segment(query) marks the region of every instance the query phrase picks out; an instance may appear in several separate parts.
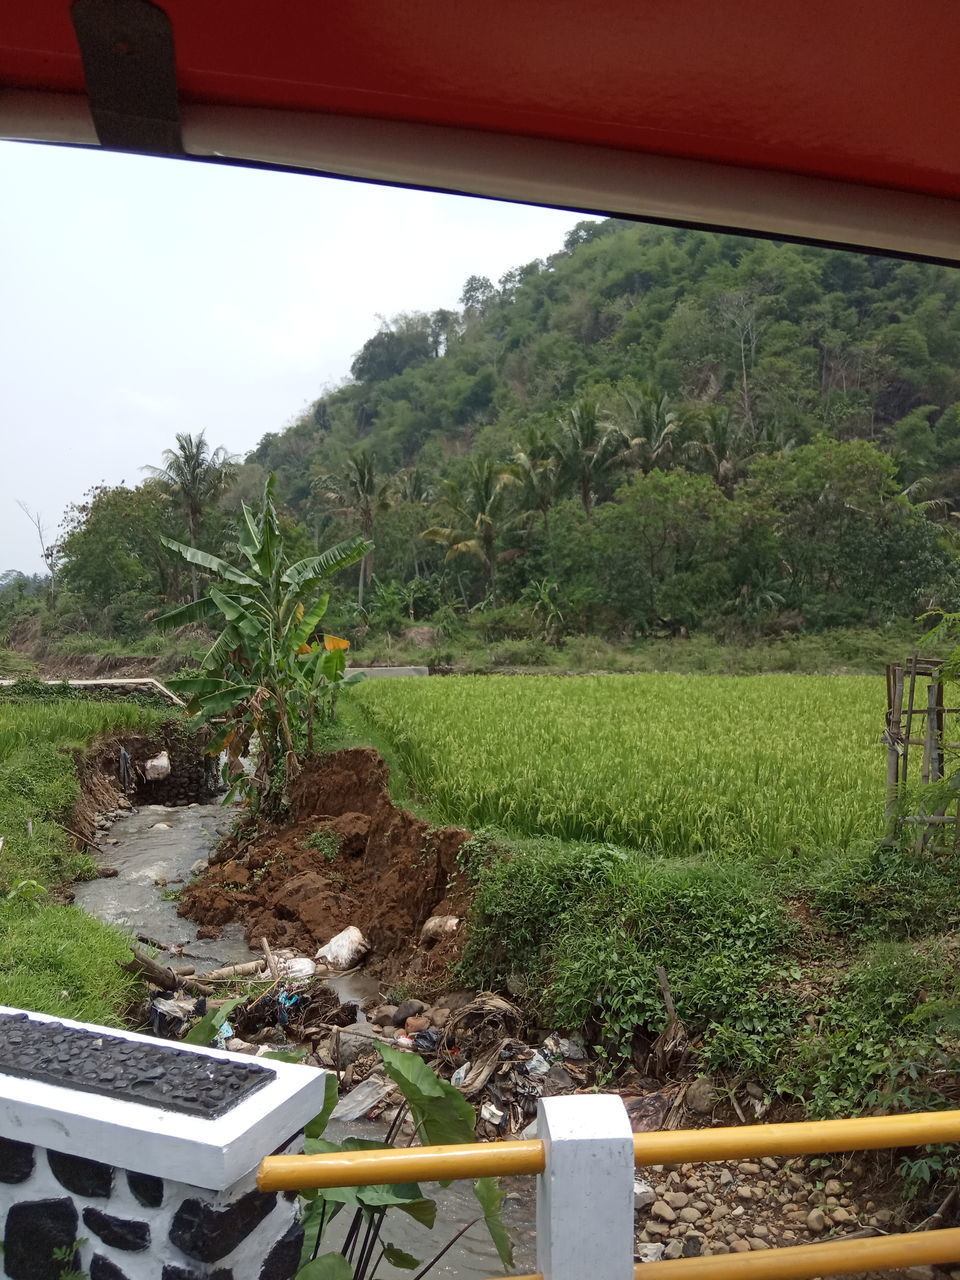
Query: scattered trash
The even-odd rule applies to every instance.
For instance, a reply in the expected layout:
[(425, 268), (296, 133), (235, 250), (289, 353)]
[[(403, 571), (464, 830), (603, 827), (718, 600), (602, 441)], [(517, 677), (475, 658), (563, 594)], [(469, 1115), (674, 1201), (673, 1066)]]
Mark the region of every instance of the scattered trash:
[(554, 1033), (544, 1041), (544, 1050), (553, 1057), (560, 1057), (566, 1060), (577, 1062), (587, 1060), (587, 1055), (582, 1039), (573, 1036), (565, 1038)]
[(524, 1069), (529, 1076), (545, 1076), (551, 1071), (551, 1063), (537, 1050), (532, 1057), (525, 1062)]
[(153, 782), (166, 780), (171, 775), (171, 767), (169, 753), (165, 750), (143, 763), (143, 774), (146, 781)]
[(420, 934), (421, 943), (438, 941), (456, 932), (460, 922), (460, 917), (449, 915), (443, 916), (431, 916), (423, 925)]
[(312, 978), (316, 975), (316, 962), (304, 957), (296, 957), (292, 958), (283, 958), (276, 961), (280, 977), (295, 981), (300, 981)]
[(658, 1242), (643, 1242), (638, 1245), (634, 1260), (641, 1263), (657, 1262), (663, 1260), (665, 1249), (665, 1245)]
[(354, 1121), (366, 1115), (393, 1092), (395, 1086), (381, 1075), (373, 1074), (356, 1086), (338, 1102), (331, 1115), (331, 1120)]
[(456, 1069), (451, 1077), (451, 1084), (455, 1087), (461, 1087), (466, 1079), (471, 1067), (471, 1062), (466, 1062)]
[(498, 1127), (502, 1124), (505, 1118), (505, 1113), (488, 1101), (481, 1106), (480, 1113), (482, 1119)]
[(370, 950), (370, 946), (359, 929), (354, 926), (347, 926), (316, 952), (315, 960), (323, 962), (335, 969), (346, 970), (359, 963)]
[(411, 1043), (414, 1050), (420, 1053), (435, 1054), (440, 1044), (442, 1036), (441, 1030), (436, 1028), (427, 1028), (416, 1032)]
[(405, 1048), (412, 1048), (413, 1044), (413, 1040), (404, 1034), (399, 1034), (395, 1039), (395, 1045)]

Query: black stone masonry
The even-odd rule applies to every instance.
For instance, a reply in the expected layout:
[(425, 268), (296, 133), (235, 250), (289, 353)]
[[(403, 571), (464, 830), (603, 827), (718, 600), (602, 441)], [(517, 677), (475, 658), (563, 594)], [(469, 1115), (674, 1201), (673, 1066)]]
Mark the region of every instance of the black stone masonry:
[[(30, 1079), (206, 1118), (218, 1117), (274, 1078), (274, 1071), (259, 1064), (215, 1060), (162, 1043), (147, 1044), (84, 1029), (29, 1018), (26, 1014), (0, 1014), (0, 1073)], [(81, 1194), (109, 1194), (109, 1189)]]

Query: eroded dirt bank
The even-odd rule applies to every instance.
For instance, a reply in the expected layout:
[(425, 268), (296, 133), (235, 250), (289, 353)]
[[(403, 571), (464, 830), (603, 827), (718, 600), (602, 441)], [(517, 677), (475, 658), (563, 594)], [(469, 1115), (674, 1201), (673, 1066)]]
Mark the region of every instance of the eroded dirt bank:
[(263, 826), (249, 837), (227, 845), (214, 865), (181, 894), (180, 914), (202, 925), (217, 926), (239, 920), (253, 942), (265, 936), (273, 944), (310, 954), (346, 926), (357, 925), (373, 947), (373, 957), (387, 974), (409, 971), (425, 980), (441, 974), (462, 948), (462, 930), (428, 948), (418, 946), (423, 925), (432, 915), (464, 916), (470, 898), (456, 856), (470, 834), (456, 827), (436, 828), (393, 804), (388, 791), (388, 768), (379, 753), (367, 748), (338, 751), (307, 767), (293, 791), (289, 821), (281, 827)]

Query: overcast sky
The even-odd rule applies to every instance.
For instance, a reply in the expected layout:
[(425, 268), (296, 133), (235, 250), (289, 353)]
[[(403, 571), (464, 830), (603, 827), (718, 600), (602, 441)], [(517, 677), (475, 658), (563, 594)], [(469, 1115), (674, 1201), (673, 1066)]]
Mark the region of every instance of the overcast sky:
[(378, 315), (455, 306), (464, 281), (472, 272), (496, 279), (509, 268), (556, 251), (578, 214), (309, 177), (0, 142), (0, 568), (41, 569), (36, 537), (16, 501), (41, 513), (52, 537), (66, 506), (95, 484), (140, 483), (143, 463), (157, 463), (177, 431), (206, 431), (209, 442), (243, 454), (267, 431), (280, 429), (325, 388), (347, 376), (352, 357), (378, 326)]

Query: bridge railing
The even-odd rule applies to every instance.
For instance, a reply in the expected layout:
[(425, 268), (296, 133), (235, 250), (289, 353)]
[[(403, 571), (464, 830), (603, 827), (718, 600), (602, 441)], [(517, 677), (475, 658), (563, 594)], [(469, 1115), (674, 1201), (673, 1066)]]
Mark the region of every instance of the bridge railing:
[(576, 1095), (539, 1101), (537, 1139), (499, 1143), (267, 1157), (260, 1166), (258, 1187), (268, 1191), (533, 1174), (537, 1176), (537, 1280), (635, 1280), (701, 1280), (811, 1280), (815, 1277), (960, 1262), (960, 1228), (822, 1242), (760, 1251), (634, 1264), (634, 1169), (643, 1166), (775, 1156), (790, 1156), (960, 1142), (960, 1110), (837, 1120), (632, 1134), (625, 1107), (618, 1095)]

